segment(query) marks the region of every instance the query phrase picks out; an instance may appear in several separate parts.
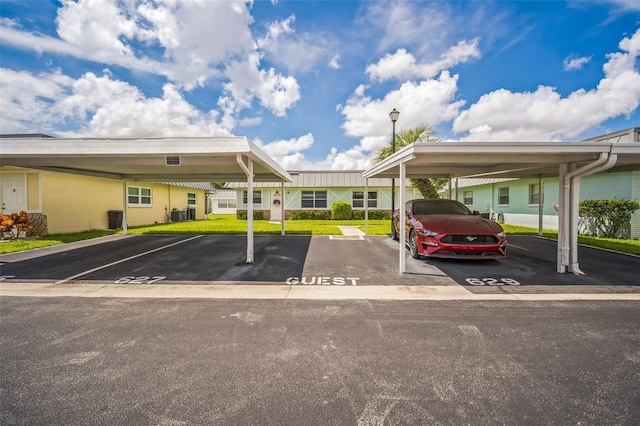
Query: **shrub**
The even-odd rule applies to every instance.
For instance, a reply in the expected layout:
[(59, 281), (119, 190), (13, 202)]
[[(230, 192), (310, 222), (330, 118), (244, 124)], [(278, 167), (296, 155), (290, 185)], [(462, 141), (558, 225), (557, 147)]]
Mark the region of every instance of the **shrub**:
[[(256, 220), (264, 220), (264, 211), (260, 210), (254, 210), (253, 213), (253, 219)], [(248, 215), (247, 217), (248, 211), (246, 210), (237, 210), (237, 216), (238, 220), (247, 220)]]
[[(375, 220), (391, 220), (391, 215), (389, 211), (383, 210), (368, 210), (368, 219)], [(352, 218), (356, 220), (364, 220), (365, 216), (365, 210), (354, 210), (352, 213)]]
[(21, 213), (12, 213), (8, 215), (0, 215), (0, 231), (3, 237), (7, 236), (12, 239), (24, 238), (30, 225), (28, 214), (24, 211), (19, 212)]
[(581, 200), (579, 207), (579, 215), (584, 222), (585, 228), (594, 235), (609, 238), (616, 238), (622, 228), (630, 222), (631, 214), (640, 208), (640, 203), (635, 200), (622, 200), (614, 198), (612, 199), (603, 199)]
[(337, 201), (332, 204), (332, 212), (331, 216), (332, 220), (350, 220), (352, 217), (352, 209), (350, 203), (345, 201)]
[(297, 211), (291, 211), (289, 218), (291, 220), (331, 220), (331, 211), (327, 210), (299, 210)]

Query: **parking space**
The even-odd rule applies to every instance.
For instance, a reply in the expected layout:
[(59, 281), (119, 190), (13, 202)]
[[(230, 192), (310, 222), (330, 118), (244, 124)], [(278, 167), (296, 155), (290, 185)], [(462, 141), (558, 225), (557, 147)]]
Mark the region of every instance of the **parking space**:
[(508, 236), (508, 258), (495, 261), (481, 261), (434, 259), (423, 260), (436, 267), (460, 284), (473, 287), (492, 286), (544, 285), (549, 286), (576, 285), (640, 286), (640, 257), (621, 254), (589, 247), (579, 246), (580, 268), (586, 275), (562, 274), (556, 273), (557, 242), (552, 240), (531, 236)]
[(556, 243), (542, 238), (523, 236), (510, 236), (508, 258), (497, 261), (483, 261), (428, 259), (414, 260), (407, 255), (407, 274), (398, 275), (398, 243), (387, 237), (303, 236), (256, 236), (254, 244), (255, 264), (246, 264), (246, 237), (218, 235), (146, 235), (108, 238), (94, 244), (73, 249), (74, 245), (28, 254), (5, 255), (0, 258), (0, 279), (8, 282), (108, 284), (232, 284), (237, 283), (274, 285), (387, 286), (464, 285), (471, 289), (490, 286), (519, 286), (602, 285), (639, 286), (640, 258), (580, 246), (581, 267), (586, 276), (555, 273)]

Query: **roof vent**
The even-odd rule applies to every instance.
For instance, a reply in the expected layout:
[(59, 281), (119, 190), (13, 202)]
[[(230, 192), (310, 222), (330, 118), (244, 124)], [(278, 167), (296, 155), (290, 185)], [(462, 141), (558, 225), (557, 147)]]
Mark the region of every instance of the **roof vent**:
[(166, 165), (169, 166), (181, 166), (180, 157), (176, 155), (174, 156), (166, 156)]

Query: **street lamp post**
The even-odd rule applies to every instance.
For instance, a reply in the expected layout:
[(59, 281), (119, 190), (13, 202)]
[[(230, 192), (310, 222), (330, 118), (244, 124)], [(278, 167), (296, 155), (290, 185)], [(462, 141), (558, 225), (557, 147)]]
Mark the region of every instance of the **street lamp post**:
[[(392, 154), (395, 153), (396, 147), (396, 136), (395, 125), (400, 113), (394, 108), (389, 114), (390, 119), (392, 123)], [(391, 199), (391, 203), (392, 217), (395, 210), (395, 180), (396, 179), (392, 178)], [(392, 220), (392, 227), (393, 225), (393, 218)]]

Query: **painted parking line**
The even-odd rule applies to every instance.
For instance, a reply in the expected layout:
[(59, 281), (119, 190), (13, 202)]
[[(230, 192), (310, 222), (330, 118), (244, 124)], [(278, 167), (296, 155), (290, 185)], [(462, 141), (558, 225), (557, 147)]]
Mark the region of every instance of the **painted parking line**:
[(80, 277), (115, 265), (122, 263), (163, 250), (203, 237), (205, 235), (199, 235), (183, 240), (138, 254), (113, 262), (90, 269), (58, 281), (54, 284), (62, 284)]

